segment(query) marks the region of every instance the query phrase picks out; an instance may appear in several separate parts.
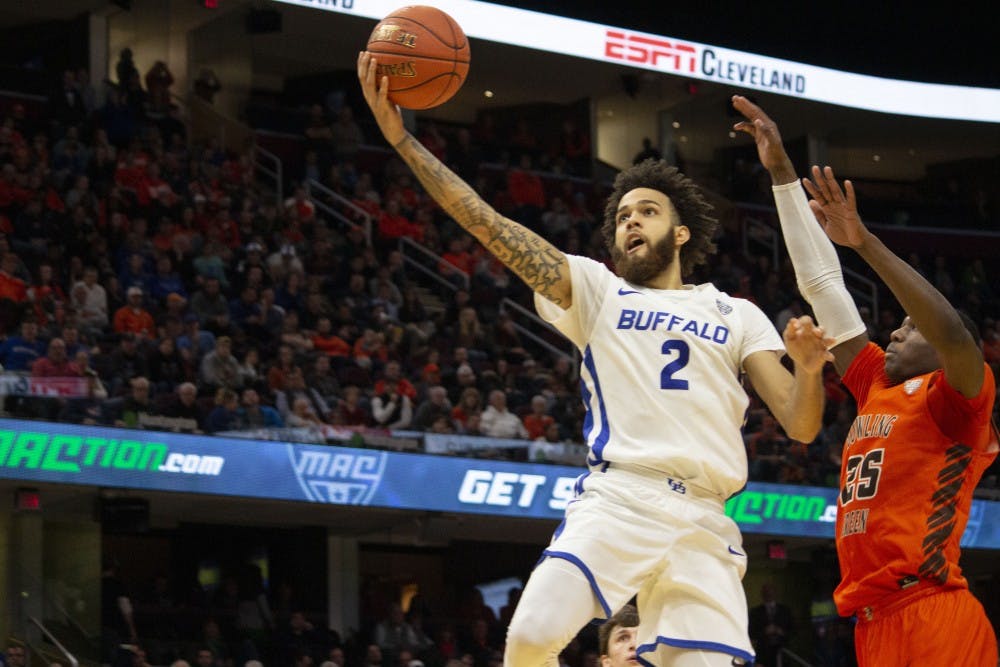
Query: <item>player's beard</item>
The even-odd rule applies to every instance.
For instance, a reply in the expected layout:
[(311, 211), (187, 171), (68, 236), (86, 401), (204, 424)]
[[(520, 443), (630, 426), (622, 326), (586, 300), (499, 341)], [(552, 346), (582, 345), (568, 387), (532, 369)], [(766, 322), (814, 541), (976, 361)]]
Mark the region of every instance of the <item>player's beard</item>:
[(647, 244), (648, 250), (644, 257), (628, 254), (616, 245), (611, 249), (611, 257), (618, 274), (629, 283), (637, 285), (646, 285), (669, 267), (674, 262), (675, 236), (675, 228), (671, 227), (661, 240), (651, 245)]

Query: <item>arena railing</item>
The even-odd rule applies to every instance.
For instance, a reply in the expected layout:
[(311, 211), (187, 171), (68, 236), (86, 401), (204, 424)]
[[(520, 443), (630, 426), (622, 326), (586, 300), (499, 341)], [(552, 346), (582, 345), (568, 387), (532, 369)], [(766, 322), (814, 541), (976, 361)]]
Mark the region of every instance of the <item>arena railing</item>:
[[(307, 179), (304, 184), (310, 199), (317, 208), (343, 225), (352, 228), (362, 229), (368, 246), (372, 245), (372, 230), (373, 224), (372, 217), (369, 213), (338, 193), (320, 183), (314, 179)], [(360, 218), (363, 222), (359, 224), (346, 215), (334, 208), (334, 204), (341, 206)], [(326, 201), (315, 195), (320, 195), (330, 201)]]
[[(468, 290), (470, 286), (470, 275), (428, 248), (408, 237), (400, 237), (397, 243), (405, 266), (416, 270), (451, 292), (455, 291), (458, 287), (438, 272), (437, 267), (442, 264), (452, 269), (459, 278), (464, 289)], [(432, 267), (428, 268), (427, 263), (431, 263)]]
[[(506, 297), (501, 300), (500, 306), (501, 312), (512, 316), (512, 320), (515, 328), (519, 334), (528, 338), (551, 353), (555, 357), (565, 357), (571, 360), (578, 366), (580, 361), (578, 348), (572, 347), (569, 353), (527, 328), (521, 322), (528, 322), (553, 334), (560, 339), (565, 340), (560, 332), (551, 325), (521, 305)], [(516, 313), (519, 317), (515, 318), (512, 313)]]
[(278, 156), (271, 152), (263, 148), (255, 142), (253, 146), (253, 159), (255, 171), (262, 173), (273, 181), (276, 200), (276, 206), (280, 209), (283, 203), (283, 167), (282, 162)]

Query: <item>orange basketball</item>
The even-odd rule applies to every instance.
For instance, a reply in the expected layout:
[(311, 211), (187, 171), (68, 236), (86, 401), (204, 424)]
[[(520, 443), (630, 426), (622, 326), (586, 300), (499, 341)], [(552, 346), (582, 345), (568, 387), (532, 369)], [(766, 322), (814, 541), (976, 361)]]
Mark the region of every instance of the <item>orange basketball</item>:
[(399, 106), (411, 109), (427, 109), (443, 104), (459, 90), (467, 75), (470, 61), (469, 42), (460, 26), (446, 13), (433, 6), (405, 6), (393, 12), (376, 25), (368, 41), (367, 50), (374, 55), (377, 62), (379, 85), (383, 76), (388, 76), (388, 97)]

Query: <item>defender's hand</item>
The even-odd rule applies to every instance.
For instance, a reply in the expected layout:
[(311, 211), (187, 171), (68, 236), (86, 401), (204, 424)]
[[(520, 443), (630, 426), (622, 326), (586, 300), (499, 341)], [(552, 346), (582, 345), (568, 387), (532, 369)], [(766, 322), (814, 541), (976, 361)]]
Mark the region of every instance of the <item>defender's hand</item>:
[(857, 210), (855, 191), (850, 180), (845, 180), (843, 191), (837, 182), (832, 168), (828, 166), (821, 171), (818, 166), (812, 166), (812, 179), (803, 178), (803, 186), (812, 198), (809, 202), (810, 207), (824, 231), (834, 243), (854, 248), (860, 247), (865, 241), (868, 231), (862, 222)]
[(747, 119), (734, 124), (733, 129), (747, 134), (754, 138), (761, 163), (770, 174), (775, 185), (790, 183), (796, 180), (794, 168), (784, 148), (777, 126), (762, 109), (743, 96), (734, 95), (732, 99), (733, 107)]

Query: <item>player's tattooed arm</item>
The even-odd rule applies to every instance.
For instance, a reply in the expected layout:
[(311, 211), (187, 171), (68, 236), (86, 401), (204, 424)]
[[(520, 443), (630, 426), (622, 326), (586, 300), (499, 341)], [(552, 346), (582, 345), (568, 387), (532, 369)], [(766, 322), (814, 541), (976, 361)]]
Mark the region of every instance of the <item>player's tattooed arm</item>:
[(475, 190), (450, 170), (411, 135), (407, 133), (394, 147), (411, 168), (430, 196), (451, 216), (532, 289), (562, 308), (568, 308), (571, 303), (570, 270), (565, 255), (542, 237), (516, 222), (501, 215), (484, 201)]

